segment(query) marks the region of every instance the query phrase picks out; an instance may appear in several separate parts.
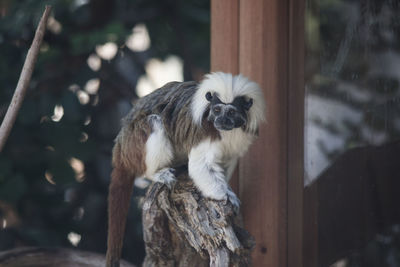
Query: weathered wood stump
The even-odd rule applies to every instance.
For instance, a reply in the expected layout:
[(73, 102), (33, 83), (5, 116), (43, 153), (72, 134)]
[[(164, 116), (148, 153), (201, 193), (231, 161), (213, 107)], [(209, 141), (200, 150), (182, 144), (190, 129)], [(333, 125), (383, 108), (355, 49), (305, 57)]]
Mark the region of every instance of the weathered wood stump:
[(171, 190), (166, 185), (159, 183), (155, 183), (150, 186), (144, 200), (142, 217), (146, 255), (143, 267), (178, 266), (214, 266), (218, 267), (233, 266), (251, 266), (250, 253), (255, 241), (248, 232), (241, 227), (240, 215), (235, 215), (234, 208), (230, 202), (210, 200), (202, 197), (188, 177), (186, 172), (178, 176), (178, 181)]
[[(25, 247), (24, 247), (6, 251), (0, 252), (0, 267), (44, 267), (42, 266), (50, 267), (94, 267), (105, 266), (105, 256), (101, 254), (76, 250), (72, 249), (60, 248)], [(122, 260), (120, 264), (121, 267), (133, 267), (135, 266)]]

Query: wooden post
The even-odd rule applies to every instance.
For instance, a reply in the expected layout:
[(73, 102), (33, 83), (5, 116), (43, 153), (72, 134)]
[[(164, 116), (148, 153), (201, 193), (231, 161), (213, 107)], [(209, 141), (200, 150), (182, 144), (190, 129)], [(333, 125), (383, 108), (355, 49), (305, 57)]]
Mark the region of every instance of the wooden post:
[(267, 123), (260, 128), (260, 137), (251, 148), (249, 153), (241, 160), (239, 167), (239, 182), (240, 198), (242, 202), (242, 210), (245, 226), (256, 239), (256, 246), (253, 254), (254, 266), (287, 266), (287, 260), (287, 125), (287, 111), (288, 107), (287, 100), (288, 75), (287, 71), (288, 49), (287, 31), (288, 27), (287, 14), (288, 9), (287, 1), (273, 0), (275, 1), (251, 0), (240, 2), (240, 23), (239, 68), (240, 72), (259, 83), (263, 90), (267, 105)]
[(304, 115), (305, 83), (304, 79), (305, 37), (304, 27), (305, 1), (293, 0), (289, 0), (289, 49), (288, 54), (289, 58), (288, 63), (288, 186), (288, 267), (303, 267), (303, 221), (304, 169)]
[(259, 83), (263, 90), (267, 105), (267, 123), (260, 128), (260, 136), (245, 157), (239, 163), (239, 196), (242, 202), (242, 210), (245, 226), (256, 239), (256, 246), (253, 253), (253, 266), (285, 266), (302, 267), (302, 247), (303, 237), (302, 233), (303, 199), (303, 137), (304, 95), (304, 1), (288, 0), (249, 0), (243, 1), (213, 0), (211, 6), (211, 61), (212, 71), (221, 70), (235, 73), (239, 72)]
[(239, 0), (219, 0), (211, 2), (211, 71), (220, 71), (229, 72), (234, 74), (238, 74), (239, 70)]

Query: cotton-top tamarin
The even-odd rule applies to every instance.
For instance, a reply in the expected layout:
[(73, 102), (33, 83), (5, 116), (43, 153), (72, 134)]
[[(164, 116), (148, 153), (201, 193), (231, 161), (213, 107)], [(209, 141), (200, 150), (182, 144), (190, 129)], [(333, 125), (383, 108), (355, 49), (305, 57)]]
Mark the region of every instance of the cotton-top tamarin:
[(112, 164), (113, 168), (109, 190), (108, 203), (108, 234), (107, 267), (119, 266), (125, 226), (133, 184), (135, 177), (146, 177), (156, 182), (161, 182), (170, 185), (175, 181), (174, 167), (187, 164), (189, 175), (203, 196), (217, 200), (227, 199), (234, 205), (239, 206), (239, 201), (229, 187), (227, 182), (234, 171), (238, 158), (244, 154), (257, 135), (260, 122), (264, 121), (265, 104), (263, 95), (258, 85), (241, 75), (235, 76), (220, 72), (207, 74), (200, 83), (192, 82), (171, 82), (137, 101), (131, 111), (123, 121), (123, 126), (115, 141)]

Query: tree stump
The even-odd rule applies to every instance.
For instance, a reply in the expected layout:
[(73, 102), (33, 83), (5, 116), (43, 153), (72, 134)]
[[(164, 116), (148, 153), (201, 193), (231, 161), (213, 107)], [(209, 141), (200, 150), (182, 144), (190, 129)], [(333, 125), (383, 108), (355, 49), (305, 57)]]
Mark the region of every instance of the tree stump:
[(218, 267), (233, 266), (251, 266), (251, 261), (250, 253), (255, 243), (253, 238), (242, 226), (240, 215), (236, 215), (232, 204), (228, 201), (217, 201), (205, 198), (198, 192), (193, 183), (188, 177), (187, 171), (178, 176), (178, 180), (171, 190), (162, 183), (153, 183), (148, 190), (144, 200), (142, 216), (146, 255), (143, 265), (144, 267), (177, 266), (214, 266)]

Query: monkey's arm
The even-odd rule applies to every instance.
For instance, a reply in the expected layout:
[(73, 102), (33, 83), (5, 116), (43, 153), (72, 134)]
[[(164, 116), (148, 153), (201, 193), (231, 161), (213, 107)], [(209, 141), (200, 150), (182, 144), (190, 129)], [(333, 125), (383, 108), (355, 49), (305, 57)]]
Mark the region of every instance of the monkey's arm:
[(230, 180), (236, 167), (238, 162), (238, 158), (236, 157), (232, 158), (227, 164), (226, 171), (226, 175), (227, 181), (231, 181)]
[(240, 203), (236, 196), (228, 186), (224, 170), (222, 166), (220, 165), (222, 152), (218, 142), (214, 142), (209, 139), (203, 141), (192, 149), (189, 154), (188, 161), (189, 174), (196, 186), (204, 196), (217, 200), (229, 199), (234, 206), (238, 207)]
[[(227, 163), (226, 172), (227, 183), (231, 178), (236, 167), (238, 162), (238, 158), (237, 157), (234, 157)], [(228, 184), (228, 191), (227, 193), (229, 201), (231, 202), (236, 209), (235, 210), (236, 213), (238, 213), (240, 204), (240, 201), (236, 195), (232, 190)]]

